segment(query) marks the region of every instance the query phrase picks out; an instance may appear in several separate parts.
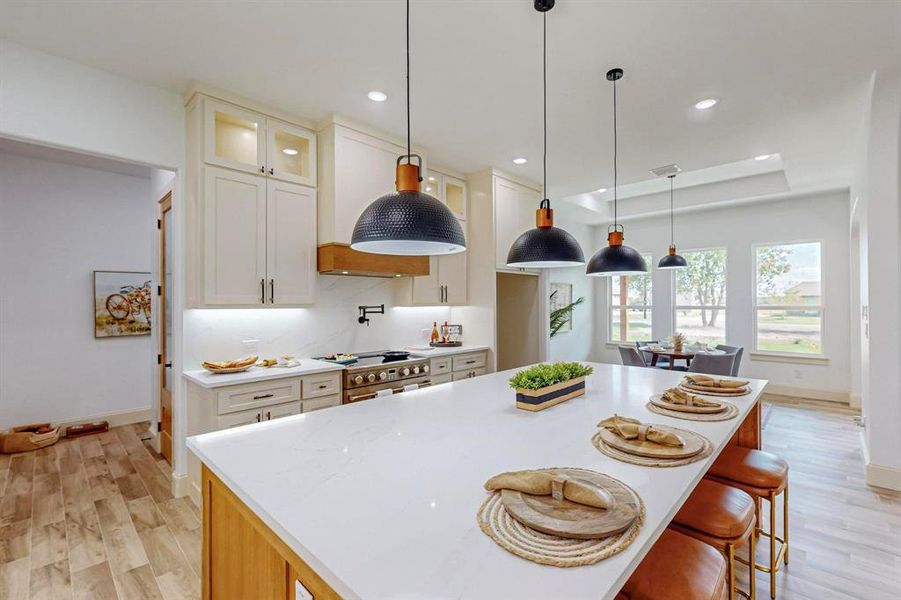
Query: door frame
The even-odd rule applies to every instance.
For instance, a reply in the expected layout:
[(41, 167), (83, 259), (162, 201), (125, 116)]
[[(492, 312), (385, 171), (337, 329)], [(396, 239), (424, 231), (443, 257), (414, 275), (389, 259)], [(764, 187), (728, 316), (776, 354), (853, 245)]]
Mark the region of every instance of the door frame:
[[(159, 242), (158, 247), (159, 268), (158, 318), (159, 328), (157, 349), (158, 349), (158, 426), (159, 452), (171, 465), (173, 464), (172, 445), (172, 436), (173, 420), (172, 409), (171, 372), (169, 379), (169, 387), (166, 386), (166, 369), (171, 369), (171, 351), (167, 343), (166, 310), (167, 285), (166, 278), (167, 269), (166, 256), (166, 249), (171, 240), (167, 238), (166, 213), (172, 213), (172, 191), (168, 191), (159, 202)], [(170, 312), (173, 307), (169, 306)]]

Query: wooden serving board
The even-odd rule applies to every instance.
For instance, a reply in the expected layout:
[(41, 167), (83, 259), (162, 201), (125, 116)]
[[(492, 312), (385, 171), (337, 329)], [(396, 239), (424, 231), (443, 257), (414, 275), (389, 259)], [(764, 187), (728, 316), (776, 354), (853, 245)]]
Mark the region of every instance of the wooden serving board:
[(654, 424), (655, 429), (670, 431), (680, 436), (684, 442), (684, 447), (677, 447), (667, 446), (648, 441), (634, 440), (627, 440), (604, 428), (599, 429), (602, 441), (614, 448), (633, 455), (649, 458), (677, 459), (688, 458), (697, 454), (703, 450), (705, 444), (704, 439), (691, 431)]
[(652, 395), (649, 400), (654, 405), (669, 410), (687, 413), (702, 414), (713, 414), (720, 413), (726, 410), (726, 406), (719, 402), (717, 406), (707, 407), (678, 404), (671, 403), (664, 400), (662, 395)]
[(685, 391), (696, 394), (717, 396), (732, 397), (745, 395), (750, 393), (750, 388), (746, 387), (729, 389), (730, 388), (714, 388), (700, 387), (685, 383), (680, 383), (679, 387)]
[(216, 369), (204, 366), (204, 369), (211, 373), (216, 374), (228, 374), (242, 372), (247, 370), (254, 366), (253, 364), (244, 366), (220, 369)]
[(640, 511), (639, 501), (631, 490), (618, 481), (603, 474), (571, 469), (559, 468), (546, 471), (587, 482), (609, 492), (616, 501), (611, 509), (602, 509), (575, 503), (565, 499), (556, 500), (551, 496), (537, 496), (507, 489), (501, 491), (501, 501), (509, 515), (524, 525), (546, 534), (575, 539), (599, 539), (615, 535), (629, 528), (638, 516)]

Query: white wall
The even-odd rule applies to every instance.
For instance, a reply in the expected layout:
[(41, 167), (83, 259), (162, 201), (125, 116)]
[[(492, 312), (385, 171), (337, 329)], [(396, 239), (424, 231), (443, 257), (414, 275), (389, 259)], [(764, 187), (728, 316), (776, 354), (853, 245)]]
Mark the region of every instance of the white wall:
[[(548, 270), (548, 283), (571, 283), (573, 287), (572, 292), (573, 301), (580, 297), (585, 297), (585, 302), (574, 309), (572, 325), (572, 331), (559, 333), (550, 340), (548, 361), (589, 361), (594, 339), (594, 321), (595, 301), (592, 278), (586, 277), (584, 266)], [(593, 227), (586, 225), (584, 219), (579, 219), (580, 209), (567, 207), (563, 202), (556, 202), (555, 207), (555, 224), (572, 234), (579, 242), (587, 261), (595, 251)]]
[(127, 411), (150, 409), (151, 378), (147, 366), (152, 352), (150, 336), (100, 339), (93, 337), (93, 270), (151, 271), (153, 223), (149, 218), (150, 179), (0, 153), (0, 280), (0, 399), (0, 427), (39, 421), (67, 421)]
[[(776, 393), (795, 393), (799, 387), (810, 397), (847, 401), (850, 387), (849, 265), (848, 248), (849, 197), (847, 192), (835, 192), (756, 204), (728, 207), (683, 215), (676, 213), (676, 243), (680, 251), (703, 248), (723, 247), (727, 249), (727, 307), (726, 332), (727, 344), (745, 347), (741, 370), (742, 375), (771, 380), (770, 390)], [(754, 337), (752, 318), (754, 289), (752, 244), (822, 240), (823, 293), (825, 313), (823, 350), (829, 361), (828, 366), (766, 361), (750, 357)], [(655, 269), (657, 260), (667, 251), (670, 236), (668, 215), (653, 218), (630, 220), (625, 223), (625, 243), (644, 253), (652, 253), (654, 319), (653, 334), (657, 340), (672, 334), (672, 273)], [(602, 362), (620, 363), (617, 346), (605, 343), (608, 338), (606, 311), (608, 304), (607, 279), (599, 277), (596, 289), (598, 326), (593, 356)], [(605, 227), (596, 229), (598, 247), (606, 241)]]
[[(184, 323), (185, 361), (187, 368), (199, 368), (201, 361), (230, 358), (245, 355), (242, 340), (257, 339), (259, 356), (274, 357), (287, 352), (303, 358), (337, 352), (355, 352), (386, 349), (400, 349), (408, 345), (420, 345), (424, 343), (420, 330), (451, 319), (451, 307), (394, 307), (395, 281), (390, 279), (330, 276), (320, 274), (318, 298), (315, 306), (310, 308), (260, 309), (195, 309), (186, 311)], [(384, 303), (386, 315), (370, 315), (370, 326), (357, 323), (358, 305), (377, 305)], [(464, 322), (464, 341), (467, 330)]]

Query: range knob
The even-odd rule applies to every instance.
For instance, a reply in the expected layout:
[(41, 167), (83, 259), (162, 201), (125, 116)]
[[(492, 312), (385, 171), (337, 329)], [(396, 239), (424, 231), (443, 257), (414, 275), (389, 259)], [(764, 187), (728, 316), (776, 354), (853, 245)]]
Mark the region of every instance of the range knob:
[(376, 380), (376, 376), (374, 373), (370, 373), (366, 375), (366, 380), (371, 383), (375, 381)]
[(410, 369), (408, 367), (404, 367), (401, 372), (402, 375), (406, 377), (407, 375), (408, 377), (410, 373)]
[(387, 378), (387, 373), (384, 371), (383, 371), (378, 374), (378, 379), (382, 381), (386, 380)]
[(429, 365), (423, 365), (422, 368), (422, 372), (424, 373), (428, 373), (430, 369)]
[(419, 374), (420, 372), (420, 367), (418, 366), (414, 366), (413, 369), (413, 373), (415, 374)]
[(358, 375), (353, 378), (353, 382), (358, 385), (362, 384), (364, 380), (363, 376), (362, 375)]

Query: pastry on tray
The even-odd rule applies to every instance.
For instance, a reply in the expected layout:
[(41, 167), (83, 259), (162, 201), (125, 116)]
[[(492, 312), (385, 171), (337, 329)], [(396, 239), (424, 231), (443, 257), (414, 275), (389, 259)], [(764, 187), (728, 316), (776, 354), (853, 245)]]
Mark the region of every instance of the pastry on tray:
[(214, 362), (216, 361), (205, 361), (201, 364), (204, 368), (210, 371), (228, 371), (244, 369), (248, 368), (256, 363), (258, 359), (258, 356), (251, 356), (240, 359), (227, 361)]

